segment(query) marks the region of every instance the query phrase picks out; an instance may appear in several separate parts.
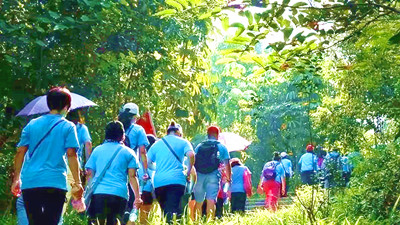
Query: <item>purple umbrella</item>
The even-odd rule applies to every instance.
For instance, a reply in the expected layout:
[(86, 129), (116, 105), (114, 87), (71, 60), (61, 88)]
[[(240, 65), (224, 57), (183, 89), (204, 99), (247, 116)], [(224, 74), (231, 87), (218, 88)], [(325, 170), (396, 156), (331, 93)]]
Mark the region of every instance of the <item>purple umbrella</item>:
[[(31, 116), (31, 115), (47, 113), (50, 111), (47, 105), (46, 95), (44, 95), (36, 98), (26, 105), (17, 115), (18, 116)], [(71, 93), (71, 105), (70, 110), (73, 110), (79, 108), (94, 106), (96, 106), (96, 104), (90, 100), (80, 95), (73, 93)]]

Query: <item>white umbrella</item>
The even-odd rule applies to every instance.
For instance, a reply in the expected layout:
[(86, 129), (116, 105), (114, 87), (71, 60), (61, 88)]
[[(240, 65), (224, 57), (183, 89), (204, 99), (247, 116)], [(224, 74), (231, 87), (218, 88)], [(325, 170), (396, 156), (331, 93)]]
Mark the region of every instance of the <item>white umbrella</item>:
[(248, 148), (247, 147), (252, 143), (239, 135), (231, 132), (221, 132), (219, 136), (219, 141), (226, 146), (229, 152), (240, 151), (246, 150)]

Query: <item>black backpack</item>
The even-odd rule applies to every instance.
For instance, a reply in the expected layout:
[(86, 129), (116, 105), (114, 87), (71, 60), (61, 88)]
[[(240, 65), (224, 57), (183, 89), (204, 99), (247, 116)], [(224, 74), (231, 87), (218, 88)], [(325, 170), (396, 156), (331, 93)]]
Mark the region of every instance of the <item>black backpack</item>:
[[(126, 146), (130, 148), (131, 148), (131, 143), (129, 138), (129, 134), (131, 131), (131, 129), (128, 129), (125, 134), (125, 138), (123, 142), (125, 145)], [(136, 153), (136, 149), (132, 149), (135, 151)]]
[(218, 143), (220, 142), (214, 141), (205, 141), (201, 143), (195, 156), (195, 165), (194, 165), (197, 171), (203, 174), (207, 174), (212, 172), (218, 169), (220, 162), (220, 161), (218, 157)]

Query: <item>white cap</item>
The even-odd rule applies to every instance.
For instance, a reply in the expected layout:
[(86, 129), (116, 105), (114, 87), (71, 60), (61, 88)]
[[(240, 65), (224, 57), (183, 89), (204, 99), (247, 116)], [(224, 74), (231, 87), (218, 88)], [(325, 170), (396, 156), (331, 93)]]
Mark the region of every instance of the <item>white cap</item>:
[(139, 107), (134, 103), (128, 103), (126, 104), (125, 104), (122, 108), (120, 112), (123, 113), (121, 112), (126, 112), (134, 114), (138, 116), (140, 116), (139, 113)]
[(287, 153), (285, 152), (283, 152), (280, 154), (282, 158), (287, 156)]

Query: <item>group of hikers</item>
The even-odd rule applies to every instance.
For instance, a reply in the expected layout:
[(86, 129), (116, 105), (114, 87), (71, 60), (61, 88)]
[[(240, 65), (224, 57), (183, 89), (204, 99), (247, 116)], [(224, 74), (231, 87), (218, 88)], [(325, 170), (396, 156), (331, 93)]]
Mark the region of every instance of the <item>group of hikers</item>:
[[(218, 139), (220, 130), (217, 126), (208, 126), (207, 131), (207, 138), (194, 148), (190, 142), (183, 138), (183, 131), (180, 125), (172, 121), (166, 130), (166, 135), (159, 139), (153, 135), (146, 135), (144, 128), (136, 124), (136, 120), (139, 116), (139, 107), (133, 103), (123, 105), (116, 120), (106, 124), (104, 142), (92, 150), (91, 138), (88, 129), (85, 125), (79, 110), (69, 111), (71, 104), (71, 96), (69, 90), (63, 87), (56, 87), (47, 92), (47, 102), (50, 112), (32, 120), (23, 128), (15, 157), (14, 168), (15, 172), (11, 189), (12, 193), (18, 197), (16, 205), (19, 225), (51, 225), (62, 224), (62, 215), (69, 204), (80, 212), (86, 212), (90, 224), (134, 224), (139, 221), (143, 224), (148, 224), (149, 213), (153, 208), (153, 201), (156, 199), (168, 224), (175, 219), (179, 220), (186, 207), (191, 219), (196, 220), (205, 215), (209, 218), (222, 217), (224, 203), (229, 199), (231, 204), (231, 213), (244, 212), (247, 198), (252, 195), (251, 171), (237, 158), (231, 158), (227, 149)], [(286, 152), (275, 152), (272, 161), (266, 163), (261, 174), (257, 192), (266, 195), (265, 207), (271, 210), (276, 210), (280, 196), (286, 196), (290, 179), (293, 175), (293, 165)], [(299, 163), (302, 181), (308, 184), (313, 184), (311, 177), (319, 168), (323, 168), (324, 163), (320, 166), (318, 158), (313, 153), (313, 146), (309, 145), (306, 153), (301, 158)]]
[(349, 184), (351, 173), (353, 169), (353, 165), (349, 159), (346, 155), (341, 155), (337, 149), (334, 149), (328, 153), (320, 148), (315, 155), (314, 151), (315, 147), (312, 145), (307, 145), (306, 149), (306, 153), (302, 155), (300, 159), (298, 164), (302, 183), (310, 185), (320, 183), (323, 187), (328, 188), (339, 186), (348, 186)]

